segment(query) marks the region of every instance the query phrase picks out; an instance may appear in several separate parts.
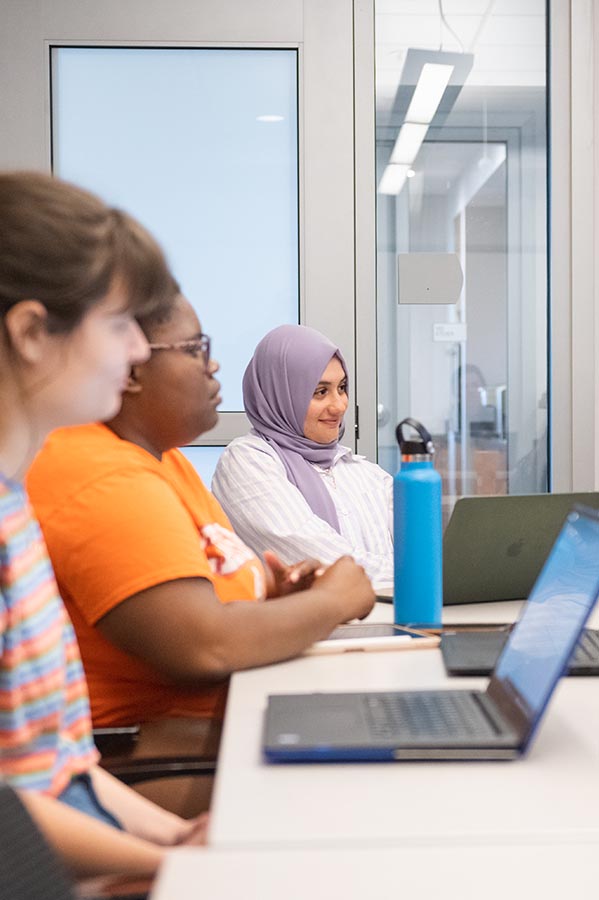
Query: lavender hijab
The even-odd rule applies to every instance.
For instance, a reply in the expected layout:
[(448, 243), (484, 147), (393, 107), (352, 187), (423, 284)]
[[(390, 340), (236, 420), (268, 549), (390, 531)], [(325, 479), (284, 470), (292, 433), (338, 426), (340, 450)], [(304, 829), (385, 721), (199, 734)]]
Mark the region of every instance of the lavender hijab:
[(304, 437), (303, 428), (309, 404), (323, 373), (333, 356), (338, 358), (347, 377), (347, 367), (339, 349), (318, 331), (302, 325), (282, 325), (269, 332), (258, 344), (243, 377), (243, 395), (245, 410), (255, 432), (275, 448), (284, 464), (288, 480), (298, 488), (315, 514), (339, 531), (339, 523), (334, 503), (320, 476), (309, 463), (314, 463), (327, 469), (331, 465), (338, 449), (338, 440), (323, 445)]

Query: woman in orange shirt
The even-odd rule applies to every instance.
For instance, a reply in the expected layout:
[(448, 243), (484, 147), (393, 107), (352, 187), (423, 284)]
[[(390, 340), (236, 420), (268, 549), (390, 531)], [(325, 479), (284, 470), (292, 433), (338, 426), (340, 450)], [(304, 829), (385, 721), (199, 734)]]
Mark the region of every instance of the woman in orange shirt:
[[(133, 366), (120, 412), (106, 424), (63, 430), (52, 435), (31, 469), (28, 484), (46, 538), (61, 591), (75, 625), (88, 678), (94, 724), (128, 724), (168, 715), (195, 715), (209, 722), (222, 716), (227, 676), (233, 671), (289, 659), (328, 634), (339, 623), (368, 614), (375, 597), (363, 569), (346, 556), (314, 578), (314, 562), (286, 568), (273, 554), (265, 554), (266, 567), (234, 534), (220, 506), (176, 447), (185, 445), (215, 426), (220, 399), (217, 366), (193, 308), (181, 295), (174, 295), (167, 314), (142, 316), (138, 319), (150, 343), (151, 359)], [(276, 602), (259, 602), (277, 595)]]

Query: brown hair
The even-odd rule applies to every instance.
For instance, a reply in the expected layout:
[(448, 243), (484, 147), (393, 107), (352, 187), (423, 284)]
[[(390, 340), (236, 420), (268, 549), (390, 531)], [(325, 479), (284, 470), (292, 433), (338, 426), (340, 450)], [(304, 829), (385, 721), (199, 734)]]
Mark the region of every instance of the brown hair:
[(70, 332), (91, 307), (108, 293), (116, 278), (121, 280), (128, 296), (132, 312), (139, 314), (149, 313), (171, 300), (173, 280), (159, 245), (143, 226), (126, 213), (108, 206), (96, 196), (71, 184), (41, 173), (17, 172), (0, 174), (0, 311), (2, 318), (9, 308), (21, 300), (34, 299), (43, 303), (48, 312), (48, 327), (57, 332)]
[(181, 289), (179, 283), (173, 278), (171, 282), (170, 294), (164, 298), (162, 303), (136, 313), (136, 320), (146, 338), (151, 341), (154, 330), (158, 327), (171, 321), (174, 313), (177, 299), (181, 293)]

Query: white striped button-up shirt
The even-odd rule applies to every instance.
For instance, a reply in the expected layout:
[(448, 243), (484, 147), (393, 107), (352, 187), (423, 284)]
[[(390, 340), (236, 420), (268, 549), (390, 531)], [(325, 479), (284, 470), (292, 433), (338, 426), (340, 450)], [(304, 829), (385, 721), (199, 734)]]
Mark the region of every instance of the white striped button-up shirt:
[(250, 434), (233, 441), (224, 451), (217, 466), (212, 483), (212, 489), (241, 539), (259, 555), (270, 548), (288, 565), (308, 557), (315, 557), (328, 565), (343, 555), (349, 554), (364, 567), (376, 590), (391, 587), (393, 583), (392, 477), (377, 465), (354, 453), (348, 448), (340, 447), (330, 469), (326, 470), (314, 465), (333, 499), (339, 520), (340, 533), (314, 513), (296, 486), (289, 481), (282, 461), (275, 450), (259, 436)]

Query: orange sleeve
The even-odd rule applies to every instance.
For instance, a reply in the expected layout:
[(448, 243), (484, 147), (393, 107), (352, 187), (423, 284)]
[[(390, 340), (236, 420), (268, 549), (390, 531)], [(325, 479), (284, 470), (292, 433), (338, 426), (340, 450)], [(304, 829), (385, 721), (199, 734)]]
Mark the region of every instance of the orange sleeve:
[(170, 485), (155, 473), (133, 466), (109, 474), (80, 488), (74, 501), (44, 520), (43, 527), (51, 557), (61, 589), (78, 608), (86, 622), (91, 625), (125, 599), (154, 585), (184, 577), (205, 577), (212, 580), (212, 573), (204, 548), (204, 541), (191, 517)]

